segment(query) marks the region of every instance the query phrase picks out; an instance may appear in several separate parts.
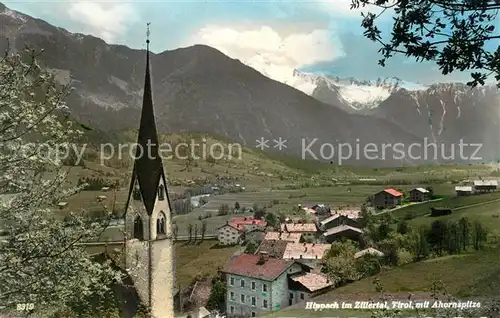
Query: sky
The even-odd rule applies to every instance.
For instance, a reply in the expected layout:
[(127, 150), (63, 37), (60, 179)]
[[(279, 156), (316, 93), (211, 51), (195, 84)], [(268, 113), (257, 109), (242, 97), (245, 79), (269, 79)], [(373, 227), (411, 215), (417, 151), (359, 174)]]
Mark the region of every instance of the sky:
[[(69, 31), (94, 35), (112, 44), (123, 44), (129, 47), (140, 49), (145, 47), (146, 22), (151, 22), (151, 50), (156, 53), (197, 44), (209, 45), (232, 57), (245, 61), (258, 56), (275, 65), (321, 74), (328, 74), (341, 77), (355, 77), (362, 80), (371, 80), (380, 77), (398, 77), (411, 82), (426, 84), (439, 81), (468, 80), (468, 75), (459, 73), (449, 76), (442, 76), (436, 66), (431, 63), (416, 63), (401, 56), (391, 59), (385, 68), (378, 65), (379, 47), (364, 37), (361, 25), (361, 12), (350, 10), (351, 0), (304, 0), (272, 1), (268, 0), (200, 1), (168, 1), (164, 0), (150, 1), (84, 1), (54, 0), (50, 1), (36, 0), (26, 1), (3, 1), (9, 8), (44, 20)], [(388, 16), (384, 21), (389, 28), (391, 20)]]

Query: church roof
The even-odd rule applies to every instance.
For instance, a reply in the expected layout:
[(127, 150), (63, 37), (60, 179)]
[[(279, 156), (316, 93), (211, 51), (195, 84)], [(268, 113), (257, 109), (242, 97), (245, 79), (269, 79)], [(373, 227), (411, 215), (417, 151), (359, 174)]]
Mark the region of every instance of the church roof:
[(162, 161), (159, 154), (159, 141), (157, 133), (156, 125), (153, 106), (152, 90), (150, 68), (149, 45), (149, 40), (147, 40), (148, 46), (146, 54), (146, 62), (145, 79), (143, 101), (137, 145), (132, 181), (131, 188), (133, 192), (133, 184), (137, 178), (139, 185), (142, 199), (148, 214), (152, 214), (160, 180), (163, 176), (163, 170)]

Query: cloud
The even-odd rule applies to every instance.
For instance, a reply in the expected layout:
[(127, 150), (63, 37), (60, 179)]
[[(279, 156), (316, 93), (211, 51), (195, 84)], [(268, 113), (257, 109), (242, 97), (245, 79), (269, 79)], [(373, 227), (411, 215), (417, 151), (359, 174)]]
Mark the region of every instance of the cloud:
[(203, 44), (211, 46), (219, 50), (230, 57), (239, 59), (243, 62), (260, 57), (263, 61), (280, 66), (284, 66), (295, 68), (320, 62), (330, 61), (342, 55), (342, 49), (333, 36), (330, 30), (321, 29), (292, 33), (283, 36), (273, 28), (265, 26), (242, 29), (235, 27), (207, 26), (194, 33), (186, 45), (199, 44)]
[(67, 6), (66, 10), (69, 19), (82, 25), (84, 29), (83, 33), (89, 33), (99, 37), (108, 42), (112, 42), (124, 34), (127, 30), (130, 24), (139, 20), (136, 11), (131, 3), (126, 3), (78, 1), (65, 4)]

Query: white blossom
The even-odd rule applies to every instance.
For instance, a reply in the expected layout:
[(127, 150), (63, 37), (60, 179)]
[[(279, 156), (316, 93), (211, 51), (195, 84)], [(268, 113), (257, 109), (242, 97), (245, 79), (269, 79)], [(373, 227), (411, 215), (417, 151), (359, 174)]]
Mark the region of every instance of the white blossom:
[[(106, 264), (99, 264), (90, 259), (83, 247), (75, 243), (95, 239), (106, 224), (87, 220), (76, 214), (71, 214), (63, 220), (55, 214), (55, 204), (80, 190), (80, 188), (62, 189), (66, 176), (56, 155), (57, 146), (72, 142), (82, 134), (67, 117), (71, 112), (64, 102), (68, 89), (57, 84), (51, 74), (39, 68), (32, 55), (30, 64), (19, 55), (11, 54), (0, 61), (0, 229), (8, 232), (0, 243), (0, 305), (14, 309), (17, 303), (34, 303), (34, 310), (46, 311), (50, 308), (61, 308), (78, 302), (88, 295), (106, 293), (109, 283), (119, 275)], [(48, 181), (43, 178), (47, 171), (55, 171), (55, 176)], [(40, 151), (42, 143), (47, 150)]]

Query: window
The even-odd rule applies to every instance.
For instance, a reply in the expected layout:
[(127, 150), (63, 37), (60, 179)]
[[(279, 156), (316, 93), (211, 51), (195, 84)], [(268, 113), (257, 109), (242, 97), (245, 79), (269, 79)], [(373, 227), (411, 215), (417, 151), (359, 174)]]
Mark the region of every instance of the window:
[(233, 300), (234, 300), (234, 292), (230, 292), (230, 299)]
[(166, 218), (164, 212), (162, 211), (160, 211), (158, 215), (157, 222), (157, 234), (166, 234), (165, 226), (166, 222)]
[(241, 279), (240, 284), (240, 285), (243, 289), (245, 287), (245, 283), (244, 279)]
[(234, 314), (234, 306), (230, 306), (230, 313), (233, 314)]
[(245, 303), (245, 295), (243, 294), (241, 294), (240, 301), (241, 299), (241, 303)]
[(143, 228), (143, 224), (141, 219), (139, 215), (135, 218), (134, 225), (133, 237), (137, 239), (142, 240), (144, 235)]
[(304, 293), (300, 293), (300, 299), (303, 300), (304, 300)]
[(234, 277), (231, 277), (230, 280), (230, 285), (233, 286), (234, 284)]
[(256, 284), (257, 283), (253, 282), (251, 284), (251, 289), (254, 290), (256, 289)]
[(267, 292), (267, 284), (263, 284), (262, 289), (263, 292)]
[(251, 312), (251, 317), (256, 317), (256, 313), (255, 312)]
[(268, 303), (266, 299), (264, 299), (263, 302), (263, 308), (268, 308)]
[(291, 291), (289, 294), (289, 298), (292, 299), (294, 298), (294, 295)]
[(160, 185), (158, 191), (158, 199), (160, 200), (164, 200), (165, 196), (165, 189), (163, 185)]
[(253, 297), (251, 299), (251, 304), (252, 306), (256, 306), (256, 299), (257, 298)]

